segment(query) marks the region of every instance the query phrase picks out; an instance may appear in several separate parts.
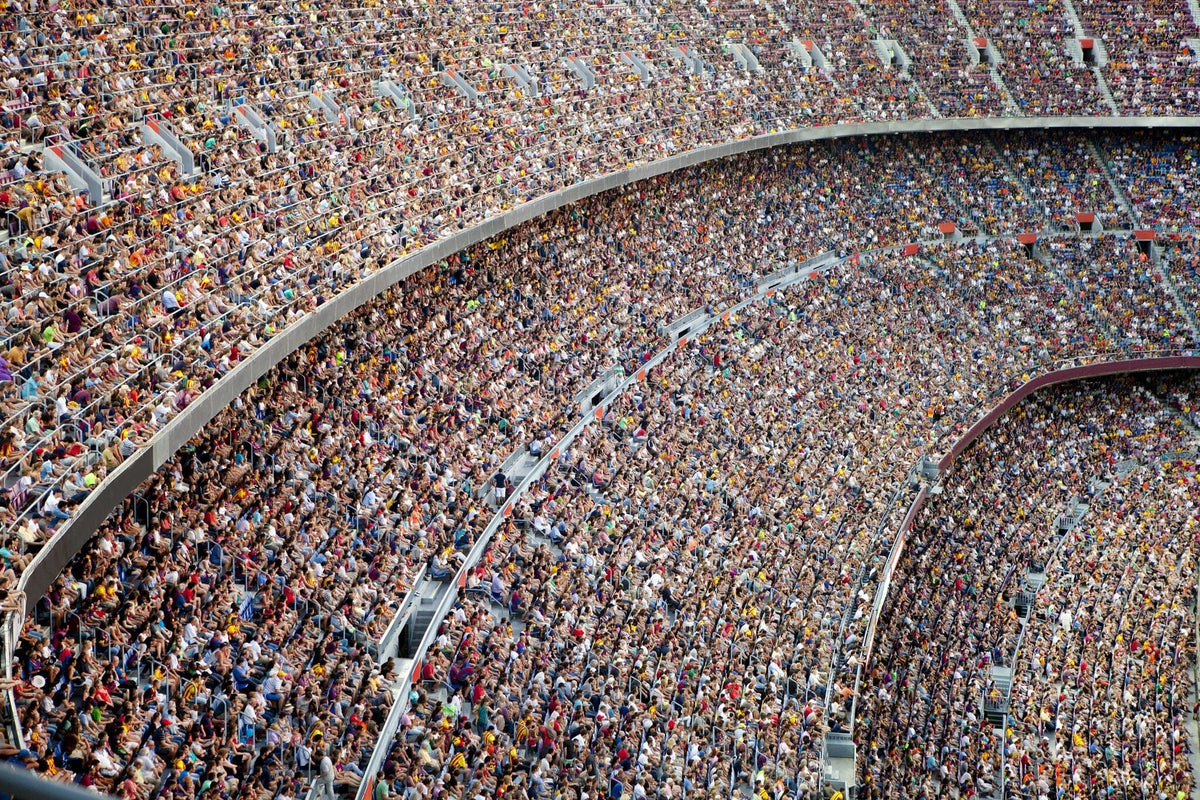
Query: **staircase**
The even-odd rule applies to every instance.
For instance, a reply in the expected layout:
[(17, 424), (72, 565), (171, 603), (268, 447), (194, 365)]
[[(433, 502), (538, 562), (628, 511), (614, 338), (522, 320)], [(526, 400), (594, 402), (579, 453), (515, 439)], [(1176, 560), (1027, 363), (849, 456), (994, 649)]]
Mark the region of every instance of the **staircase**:
[(1194, 25), (1198, 28), (1200, 28), (1200, 0), (1188, 0), (1188, 6)]
[[(1001, 75), (998, 65), (993, 65), (987, 70), (991, 79), (1004, 104), (1006, 112), (1014, 117), (1022, 115)], [(946, 0), (954, 18), (966, 32), (968, 41), (975, 39), (976, 35), (969, 21), (956, 0)]]
[(1110, 188), (1119, 204), (1136, 229), (1138, 222), (1138, 218), (1127, 196), (1113, 175), (1109, 166), (1092, 138), (1088, 137), (1086, 141), (1088, 148), (1100, 167)]
[(973, 30), (967, 18), (956, 0), (947, 0), (951, 12), (955, 19), (967, 32), (969, 38), (976, 38)]
[(933, 118), (943, 118), (941, 112), (929, 99), (920, 83), (915, 79), (910, 77), (909, 82), (910, 86), (914, 88), (916, 92)]
[(1010, 92), (1005, 83), (998, 67), (993, 65), (988, 71), (1004, 103), (1006, 109), (1012, 116), (1020, 116), (1021, 114)]
[(1047, 225), (1053, 220), (1047, 209), (1038, 196), (1009, 158), (996, 146), (994, 140), (988, 137), (987, 142), (997, 161), (1005, 170), (1010, 179), (1019, 186), (1030, 204), (1038, 207), (1047, 220)]
[(531, 453), (526, 449), (522, 448), (518, 453), (514, 462), (506, 468), (505, 472), (513, 486), (518, 486), (533, 472), (534, 468), (540, 461), (540, 457)]
[(1083, 25), (1072, 0), (1062, 0), (1062, 2), (1068, 18), (1072, 25), (1075, 33), (1077, 37), (1083, 37), (1085, 33)]
[[(1185, 715), (1184, 727), (1187, 732), (1188, 740), (1192, 744), (1187, 753), (1188, 760), (1194, 774), (1200, 774), (1200, 730), (1194, 715)], [(1200, 783), (1192, 786), (1190, 793), (1191, 800), (1200, 800)], [(1194, 689), (1190, 694), (1190, 702), (1195, 704), (1198, 698)], [(1193, 8), (1193, 19), (1197, 13), (1195, 9), (1196, 0), (1190, 0), (1190, 4)], [(1200, 651), (1200, 642), (1196, 648)]]
[(418, 599), (409, 621), (407, 635), (401, 643), (400, 648), (400, 656), (405, 657), (411, 657), (429, 628), (434, 618), (443, 593), (448, 590), (450, 583), (438, 582), (430, 582), (427, 587), (437, 587), (432, 595), (424, 595)]
[(1008, 705), (1012, 684), (1012, 668), (993, 665), (991, 669), (991, 682), (1000, 696), (999, 700), (985, 699), (983, 703), (983, 717), (996, 728), (1002, 729), (1008, 710)]
[(1194, 309), (1191, 304), (1184, 301), (1178, 291), (1178, 287), (1170, 274), (1168, 266), (1164, 261), (1160, 249), (1156, 244), (1150, 247), (1151, 260), (1155, 268), (1163, 286), (1171, 296), (1176, 308), (1180, 310), (1187, 322), (1191, 331), (1194, 342), (1200, 343), (1200, 327)]
[(1119, 110), (1106, 79), (1101, 68), (1096, 66), (1091, 69), (1098, 88), (1101, 95), (1110, 109), (1113, 116), (1120, 116)]
[[(1062, 0), (1066, 14), (1072, 26), (1076, 39), (1089, 38), (1093, 39), (1093, 50), (1095, 58), (1095, 65), (1090, 68), (1099, 91), (1114, 116), (1119, 116), (1120, 112), (1102, 69), (1108, 62), (1106, 47), (1102, 38), (1088, 35), (1074, 5), (1073, 0)], [(1078, 54), (1079, 62), (1082, 63), (1082, 55), (1076, 43), (1074, 52)]]
[[(1038, 592), (1046, 585), (1049, 565), (1057, 559), (1062, 548), (1072, 532), (1082, 521), (1090, 509), (1090, 502), (1076, 496), (1066, 507), (1056, 521), (1057, 543), (1045, 562), (1031, 563), (1022, 583), (1022, 589), (1013, 598), (1012, 605), (1019, 618), (1022, 629), (1013, 652), (1004, 656), (1004, 663), (994, 663), (990, 670), (990, 681), (998, 696), (989, 697), (985, 695), (980, 697), (980, 707), (984, 718), (1003, 733), (1010, 704), (1014, 672), (1019, 664), (1021, 645), (1024, 639), (1024, 631), (1033, 612)], [(1107, 481), (1097, 478), (1091, 485), (1089, 501), (1094, 502), (1112, 485)], [(1132, 468), (1137, 466), (1137, 462), (1132, 462)]]
[[(835, 77), (834, 70), (831, 68), (826, 71), (826, 75), (836, 88), (840, 97), (850, 97), (859, 111), (866, 112), (866, 109), (861, 104), (858, 98), (845, 90), (844, 86)], [(866, 23), (867, 27), (874, 30), (876, 27), (873, 22), (856, 0), (846, 0), (857, 15)], [(921, 94), (924, 95), (923, 89)]]

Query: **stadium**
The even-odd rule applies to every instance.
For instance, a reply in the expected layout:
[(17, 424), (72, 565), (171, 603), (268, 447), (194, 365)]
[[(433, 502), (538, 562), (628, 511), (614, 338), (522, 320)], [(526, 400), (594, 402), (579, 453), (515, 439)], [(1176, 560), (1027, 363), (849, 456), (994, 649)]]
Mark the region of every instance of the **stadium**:
[(1200, 797), (1200, 131), (1200, 4), (1195, 0), (765, 0), (437, 3), (400, 0), (192, 3), (103, 0), (0, 0), (0, 345), (0, 644), (0, 794), (16, 798), (159, 800), (562, 800), (805, 799), (1185, 800)]

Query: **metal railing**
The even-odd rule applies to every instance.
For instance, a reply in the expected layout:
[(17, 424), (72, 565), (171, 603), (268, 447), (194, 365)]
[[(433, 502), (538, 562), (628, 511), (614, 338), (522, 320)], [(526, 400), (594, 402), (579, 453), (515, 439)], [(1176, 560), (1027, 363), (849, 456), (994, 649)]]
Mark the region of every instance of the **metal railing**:
[[(495, 534), (511, 514), (522, 497), (579, 435), (631, 388), (643, 381), (651, 370), (660, 365), (678, 351), (680, 343), (670, 336), (665, 344), (632, 375), (625, 377), (615, 389), (603, 397), (593, 410), (587, 412), (539, 459), (530, 472), (498, 508), (487, 526), (467, 555), (453, 579), (451, 590), (444, 594), (420, 642), (414, 650), (414, 666), (407, 679), (398, 686), (399, 696), (389, 713), (364, 773), (367, 777), (359, 787), (356, 800), (365, 800), (371, 789), (371, 782), (380, 770), (395, 737), (399, 721), (408, 706), (410, 692), (422, 661), (438, 635), (438, 629), (458, 598), (457, 587), (464, 584), (467, 574), (479, 562)], [(770, 288), (758, 287), (752, 295), (728, 308), (700, 316), (692, 321), (690, 337), (700, 335), (710, 327), (766, 297), (782, 285), (777, 283)], [(836, 259), (823, 264), (822, 270), (832, 269), (846, 259)], [(799, 271), (793, 276), (793, 281), (807, 277), (809, 272)]]

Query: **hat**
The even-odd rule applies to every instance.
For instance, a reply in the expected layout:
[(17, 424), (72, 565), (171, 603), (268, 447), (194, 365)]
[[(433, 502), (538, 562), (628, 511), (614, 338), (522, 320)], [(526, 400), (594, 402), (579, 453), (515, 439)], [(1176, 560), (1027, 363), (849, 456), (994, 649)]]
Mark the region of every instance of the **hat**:
[(22, 749), (17, 753), (17, 758), (21, 760), (37, 760), (38, 756), (28, 749)]

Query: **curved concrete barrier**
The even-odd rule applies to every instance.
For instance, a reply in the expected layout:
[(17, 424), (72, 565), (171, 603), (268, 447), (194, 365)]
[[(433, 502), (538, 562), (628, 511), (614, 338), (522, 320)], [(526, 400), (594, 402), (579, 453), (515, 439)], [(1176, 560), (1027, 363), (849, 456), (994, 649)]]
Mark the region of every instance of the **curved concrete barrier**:
[(1184, 354), (1165, 356), (1154, 355), (1136, 359), (1118, 359), (1059, 369), (1044, 374), (1028, 381), (1007, 395), (961, 436), (939, 462), (939, 470), (950, 468), (954, 461), (970, 444), (1013, 407), (1035, 391), (1052, 385), (1093, 378), (1152, 371), (1165, 371), (1179, 369), (1200, 369), (1200, 355)]

